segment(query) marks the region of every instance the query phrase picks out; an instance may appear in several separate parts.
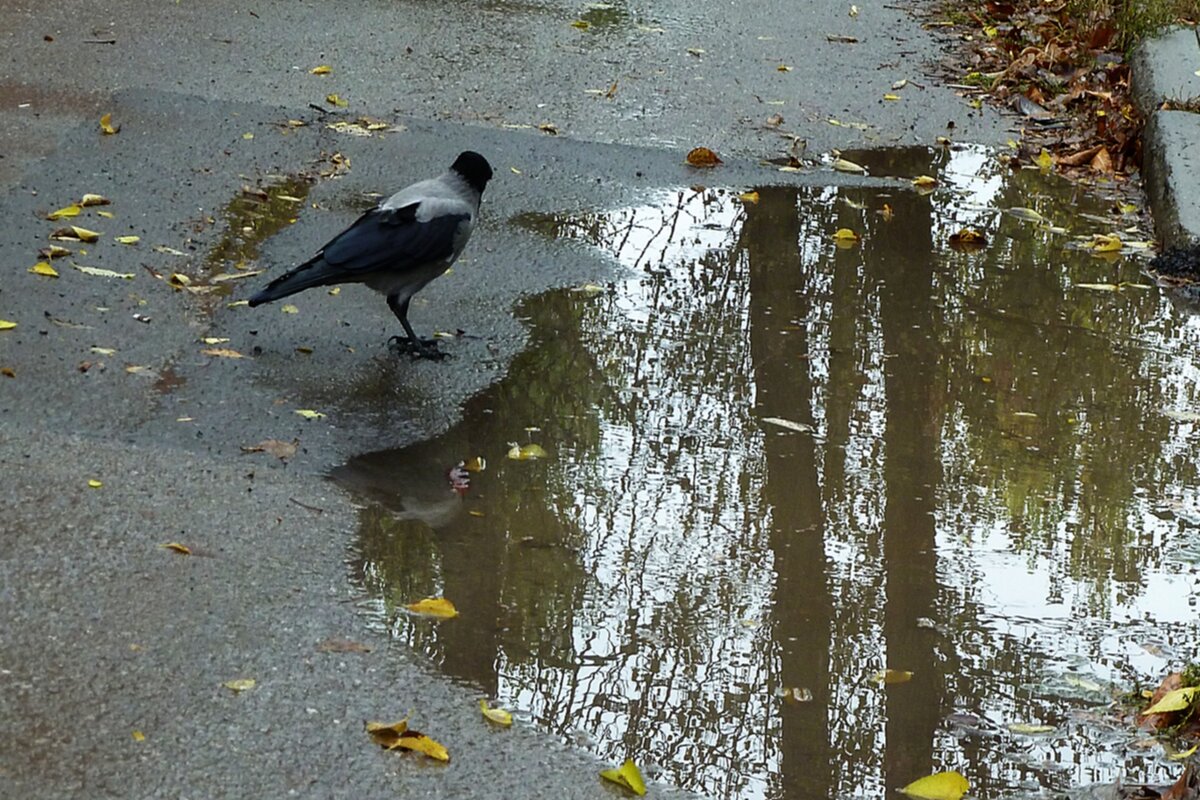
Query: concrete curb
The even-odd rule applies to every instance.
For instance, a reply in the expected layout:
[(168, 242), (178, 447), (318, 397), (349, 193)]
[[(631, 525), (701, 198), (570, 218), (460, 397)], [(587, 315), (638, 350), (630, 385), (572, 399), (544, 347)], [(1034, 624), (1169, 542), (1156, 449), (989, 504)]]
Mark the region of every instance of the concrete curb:
[(1131, 66), (1134, 102), (1147, 121), (1143, 142), (1143, 177), (1157, 233), (1165, 248), (1179, 247), (1200, 241), (1200, 80), (1200, 29), (1182, 26), (1158, 38), (1144, 42), (1134, 53)]

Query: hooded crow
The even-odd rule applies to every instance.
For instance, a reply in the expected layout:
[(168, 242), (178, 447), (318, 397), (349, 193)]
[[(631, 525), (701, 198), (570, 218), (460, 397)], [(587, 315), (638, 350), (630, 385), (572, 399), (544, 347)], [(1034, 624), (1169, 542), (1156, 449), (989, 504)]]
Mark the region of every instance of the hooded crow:
[(407, 333), (407, 341), (395, 335), (391, 340), (398, 350), (429, 358), (443, 358), (435, 340), (418, 338), (406, 317), (411, 297), (450, 267), (463, 250), (474, 228), (483, 191), (494, 173), (485, 157), (468, 150), (458, 156), (448, 171), (437, 177), (412, 184), (385, 200), (327, 243), (313, 258), (272, 281), (248, 301), (251, 307), (283, 298), (310, 288), (345, 283), (362, 283), (386, 296), (389, 306)]

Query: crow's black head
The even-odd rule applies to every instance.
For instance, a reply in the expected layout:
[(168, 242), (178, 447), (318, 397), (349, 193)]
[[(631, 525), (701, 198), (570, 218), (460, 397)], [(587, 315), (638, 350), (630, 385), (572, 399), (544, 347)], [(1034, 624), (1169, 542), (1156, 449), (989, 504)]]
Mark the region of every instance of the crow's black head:
[(465, 151), (460, 154), (452, 165), (452, 169), (464, 178), (473, 188), (482, 193), (488, 182), (493, 176), (493, 171), (488, 161), (481, 155), (472, 151)]

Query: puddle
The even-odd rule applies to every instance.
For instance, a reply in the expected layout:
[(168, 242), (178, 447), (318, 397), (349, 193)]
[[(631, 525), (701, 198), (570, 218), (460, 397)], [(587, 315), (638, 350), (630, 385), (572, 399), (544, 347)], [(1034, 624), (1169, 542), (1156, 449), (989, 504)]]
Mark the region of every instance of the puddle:
[[(627, 268), (618, 284), (597, 291), (556, 291), (520, 307), (532, 339), (503, 380), (466, 404), (462, 422), (434, 442), (356, 457), (334, 475), (366, 500), (351, 568), (373, 622), (529, 722), (617, 762), (632, 756), (658, 779), (718, 798), (876, 797), (935, 770), (958, 769), (978, 798), (1038, 795), (1096, 782), (1170, 782), (1180, 768), (1110, 715), (1113, 693), (1153, 682), (1194, 654), (1198, 637), (1197, 362), (1200, 320), (1175, 314), (1130, 254), (1105, 260), (1069, 246), (1072, 236), (1119, 231), (1126, 241), (1142, 238), (1112, 203), (1035, 173), (1011, 173), (984, 150), (892, 153), (893, 175), (936, 175), (936, 190), (759, 187), (757, 204), (736, 199), (747, 188), (663, 191), (636, 207), (517, 218), (513, 223), (608, 254)], [(462, 614), (441, 624), (409, 617), (404, 603), (444, 593)], [(971, 254), (951, 248), (948, 237), (967, 225), (987, 235), (989, 246)], [(548, 458), (521, 461), (505, 458), (513, 444), (541, 444)], [(912, 671), (911, 681), (880, 687), (870, 678), (881, 668)], [(863, 235), (855, 247), (836, 248), (830, 234), (843, 227)], [(1067, 233), (1051, 233), (1012, 209), (1030, 209)], [(488, 459), (482, 473), (451, 470), (476, 455)], [(1037, 735), (1011, 732), (1020, 723), (1053, 726)]]
[[(221, 273), (235, 274), (240, 270), (250, 269), (259, 256), (262, 243), (295, 221), (303, 206), (314, 181), (302, 176), (283, 176), (266, 185), (254, 187), (247, 186), (232, 199), (222, 212), (225, 228), (220, 240), (206, 253), (204, 261), (206, 276), (210, 278)], [(224, 289), (227, 294), (230, 288), (225, 285)]]

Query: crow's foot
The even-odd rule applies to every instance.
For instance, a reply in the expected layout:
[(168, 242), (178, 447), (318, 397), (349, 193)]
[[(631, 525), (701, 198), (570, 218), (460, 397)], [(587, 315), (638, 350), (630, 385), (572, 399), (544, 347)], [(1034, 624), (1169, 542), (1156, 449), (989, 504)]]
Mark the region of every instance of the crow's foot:
[(420, 358), (432, 360), (444, 360), (449, 354), (440, 351), (437, 340), (433, 339), (413, 339), (406, 336), (402, 337), (397, 335), (389, 338), (388, 343), (389, 350), (398, 355), (409, 354), (415, 359)]

